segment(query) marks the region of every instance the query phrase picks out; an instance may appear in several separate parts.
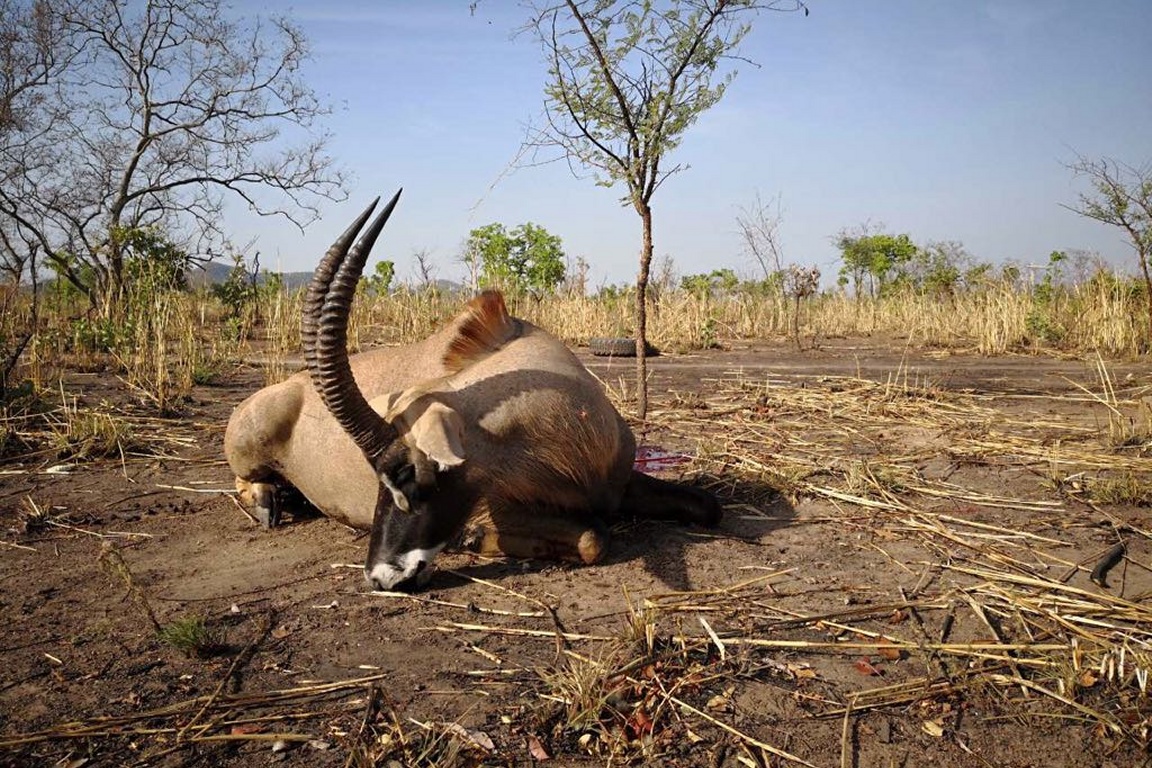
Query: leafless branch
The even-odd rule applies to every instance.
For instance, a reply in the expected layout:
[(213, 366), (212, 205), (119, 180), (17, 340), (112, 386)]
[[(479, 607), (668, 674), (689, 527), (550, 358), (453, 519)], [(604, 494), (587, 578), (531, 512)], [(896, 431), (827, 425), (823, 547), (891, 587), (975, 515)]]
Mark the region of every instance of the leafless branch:
[(736, 219), (745, 250), (759, 265), (766, 280), (784, 272), (784, 264), (779, 232), (782, 221), (782, 212), (781, 197), (777, 195), (765, 204), (758, 191), (753, 202), (748, 208), (740, 208)]

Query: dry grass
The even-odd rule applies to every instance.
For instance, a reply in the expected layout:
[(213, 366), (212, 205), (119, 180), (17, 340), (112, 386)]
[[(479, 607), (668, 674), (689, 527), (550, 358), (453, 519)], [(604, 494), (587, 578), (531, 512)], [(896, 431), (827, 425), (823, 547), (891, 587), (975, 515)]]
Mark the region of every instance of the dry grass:
[[(801, 335), (817, 341), (823, 337), (877, 334), (906, 337), (910, 344), (965, 348), (991, 355), (1014, 351), (1047, 349), (1081, 354), (1136, 355), (1149, 348), (1146, 328), (1139, 321), (1140, 297), (1127, 297), (1091, 284), (1064, 291), (1041, 305), (1030, 291), (1006, 284), (997, 284), (945, 298), (909, 293), (879, 299), (853, 298), (835, 292), (805, 300), (800, 307)], [(716, 297), (675, 290), (662, 295), (649, 311), (650, 341), (659, 348), (674, 351), (706, 348), (723, 339), (786, 337), (791, 333), (791, 305), (776, 294), (742, 293)], [(510, 301), (512, 312), (546, 328), (569, 344), (579, 345), (596, 336), (625, 336), (631, 334), (633, 306), (630, 295), (605, 297), (557, 296), (538, 301), (528, 297)], [(447, 294), (399, 292), (385, 297), (363, 297), (353, 310), (361, 317), (360, 343), (400, 343), (422, 338), (455, 313), (460, 300)]]
[[(52, 387), (65, 369), (91, 370), (110, 365), (161, 411), (175, 408), (194, 385), (207, 383), (230, 366), (253, 358), (263, 362), (267, 383), (277, 382), (291, 372), (287, 361), (298, 355), (301, 291), (261, 290), (232, 316), (208, 293), (141, 292), (117, 322), (94, 320), (77, 299), (49, 295), (42, 305), (39, 332), (25, 352), (22, 373), (40, 388)], [(1141, 318), (1142, 297), (1107, 280), (1095, 280), (1041, 297), (1030, 289), (999, 282), (944, 298), (908, 292), (878, 299), (849, 297), (839, 292), (806, 298), (799, 307), (800, 334), (812, 345), (829, 336), (886, 335), (906, 339), (910, 345), (957, 347), (989, 355), (1042, 350), (1080, 355), (1136, 356), (1152, 346)], [(660, 350), (683, 351), (712, 347), (727, 339), (790, 337), (792, 308), (787, 299), (774, 293), (740, 291), (720, 297), (682, 291), (667, 291), (652, 303), (649, 313), (650, 341)], [(351, 347), (403, 343), (425, 338), (458, 311), (463, 298), (443, 291), (402, 289), (382, 296), (363, 293), (354, 306), (348, 333)], [(597, 297), (557, 295), (542, 299), (509, 297), (512, 312), (546, 328), (570, 345), (584, 345), (589, 338), (631, 335), (633, 306), (630, 294)], [(27, 296), (4, 295), (7, 318), (27, 317)], [(0, 346), (16, 332), (13, 324), (0, 325)]]
[(136, 457), (167, 458), (194, 445), (204, 426), (169, 415), (156, 415), (151, 404), (116, 404), (67, 393), (60, 383), (57, 392), (45, 392), (43, 397), (29, 395), (6, 405), (0, 417), (0, 464), (19, 464), (24, 470), (13, 469), (8, 472), (29, 471), (67, 472), (72, 464), (79, 462), (108, 461), (120, 463)]

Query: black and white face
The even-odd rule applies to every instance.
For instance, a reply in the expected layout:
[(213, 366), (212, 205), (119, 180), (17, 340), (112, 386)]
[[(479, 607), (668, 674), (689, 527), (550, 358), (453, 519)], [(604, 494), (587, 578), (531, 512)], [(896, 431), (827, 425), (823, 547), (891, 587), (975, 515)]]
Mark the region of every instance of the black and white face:
[(365, 570), (366, 580), (376, 590), (416, 591), (425, 585), (431, 576), (430, 567), (437, 556), (459, 532), (465, 523), (472, 504), (464, 488), (462, 468), (436, 473), (426, 473), (416, 464), (405, 462), (390, 471), (381, 472), (382, 481), (379, 489)]
[(370, 540), (368, 558), (365, 565), (365, 577), (373, 590), (414, 592), (426, 585), (431, 575), (429, 567), (447, 543), (447, 538), (433, 534), (429, 529), (429, 516), (397, 509), (392, 502), (390, 491), (381, 492), (381, 501), (389, 507), (385, 510), (377, 509)]

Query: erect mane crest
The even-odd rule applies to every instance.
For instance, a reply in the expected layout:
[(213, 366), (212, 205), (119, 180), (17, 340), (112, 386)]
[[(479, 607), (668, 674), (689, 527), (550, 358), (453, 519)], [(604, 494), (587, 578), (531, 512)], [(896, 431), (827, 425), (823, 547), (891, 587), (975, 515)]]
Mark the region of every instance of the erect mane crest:
[(509, 314), (502, 296), (498, 291), (489, 290), (483, 292), (468, 303), (459, 322), (456, 335), (449, 344), (442, 362), (449, 372), (457, 372), (477, 360), (498, 350), (509, 341), (519, 335), (519, 325)]

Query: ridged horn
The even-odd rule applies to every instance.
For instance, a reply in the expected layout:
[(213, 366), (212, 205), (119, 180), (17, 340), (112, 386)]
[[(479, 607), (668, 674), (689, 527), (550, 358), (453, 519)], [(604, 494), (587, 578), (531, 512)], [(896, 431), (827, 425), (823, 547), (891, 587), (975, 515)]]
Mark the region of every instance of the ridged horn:
[(352, 223), (337, 239), (327, 251), (314, 272), (304, 299), (302, 311), (301, 332), (302, 347), (307, 367), (312, 372), (315, 368), (316, 340), (316, 330), (323, 304), (336, 271), (355, 238), (379, 202), (378, 196)]
[(372, 463), (397, 437), (397, 431), (373, 410), (356, 384), (349, 365), (347, 349), (347, 324), (358, 281), (373, 245), (401, 196), (399, 190), (354, 245), (350, 245), (378, 203), (374, 201), (331, 246), (316, 269), (305, 299), (302, 321), (302, 337), (305, 358), (314, 386), (328, 409)]

